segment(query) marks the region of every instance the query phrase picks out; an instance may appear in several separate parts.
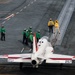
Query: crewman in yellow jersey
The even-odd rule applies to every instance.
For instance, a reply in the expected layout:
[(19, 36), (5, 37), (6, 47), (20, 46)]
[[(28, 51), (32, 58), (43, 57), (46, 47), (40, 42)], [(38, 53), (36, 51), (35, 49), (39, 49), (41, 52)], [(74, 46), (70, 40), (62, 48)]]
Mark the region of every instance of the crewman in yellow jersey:
[(53, 34), (53, 29), (54, 23), (51, 17), (50, 20), (49, 19), (48, 24), (49, 32), (52, 32)]
[(58, 20), (55, 20), (54, 27), (54, 35), (56, 31), (60, 34), (59, 24)]

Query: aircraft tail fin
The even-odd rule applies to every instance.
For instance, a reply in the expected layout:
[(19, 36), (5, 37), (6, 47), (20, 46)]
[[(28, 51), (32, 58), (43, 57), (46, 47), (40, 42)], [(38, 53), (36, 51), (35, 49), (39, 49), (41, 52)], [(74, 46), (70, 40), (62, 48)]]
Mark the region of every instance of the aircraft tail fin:
[(37, 47), (37, 43), (36, 34), (34, 32), (33, 39), (33, 53), (37, 52), (38, 48)]

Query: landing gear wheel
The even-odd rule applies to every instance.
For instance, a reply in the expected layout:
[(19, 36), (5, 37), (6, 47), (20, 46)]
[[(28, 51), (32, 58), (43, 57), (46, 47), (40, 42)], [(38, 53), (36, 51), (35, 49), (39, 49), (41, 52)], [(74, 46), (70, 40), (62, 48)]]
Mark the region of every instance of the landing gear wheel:
[(20, 69), (21, 71), (23, 67), (23, 63), (20, 63)]
[(60, 70), (62, 70), (63, 66), (63, 64), (60, 64)]

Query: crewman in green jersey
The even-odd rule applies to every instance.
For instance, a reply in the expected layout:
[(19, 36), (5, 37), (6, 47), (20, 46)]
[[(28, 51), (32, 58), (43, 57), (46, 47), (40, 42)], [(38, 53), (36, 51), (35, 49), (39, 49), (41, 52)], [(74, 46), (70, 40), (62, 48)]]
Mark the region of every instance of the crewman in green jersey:
[(33, 33), (31, 31), (29, 38), (30, 42), (30, 46), (32, 49), (33, 43)]
[(2, 25), (0, 30), (1, 34), (1, 41), (5, 41), (5, 33), (6, 31), (3, 25)]

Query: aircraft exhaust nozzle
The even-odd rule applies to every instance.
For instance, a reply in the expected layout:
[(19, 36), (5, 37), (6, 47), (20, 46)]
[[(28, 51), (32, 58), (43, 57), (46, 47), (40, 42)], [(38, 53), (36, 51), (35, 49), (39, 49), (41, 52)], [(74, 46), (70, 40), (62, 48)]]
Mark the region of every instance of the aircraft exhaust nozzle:
[(37, 63), (37, 61), (36, 60), (32, 60), (31, 64), (32, 62), (32, 65), (36, 65)]
[(37, 60), (33, 59), (31, 63), (33, 65), (38, 65), (39, 64), (39, 60), (35, 59)]

